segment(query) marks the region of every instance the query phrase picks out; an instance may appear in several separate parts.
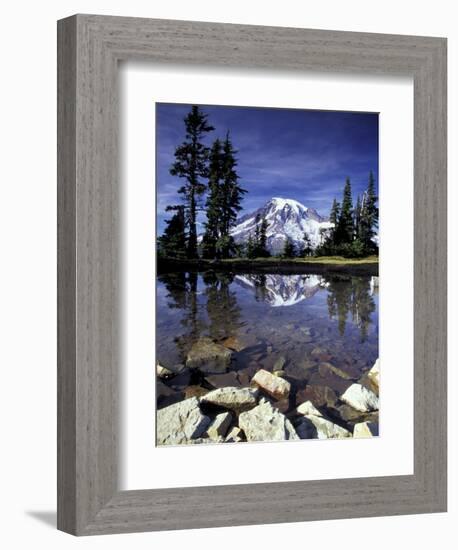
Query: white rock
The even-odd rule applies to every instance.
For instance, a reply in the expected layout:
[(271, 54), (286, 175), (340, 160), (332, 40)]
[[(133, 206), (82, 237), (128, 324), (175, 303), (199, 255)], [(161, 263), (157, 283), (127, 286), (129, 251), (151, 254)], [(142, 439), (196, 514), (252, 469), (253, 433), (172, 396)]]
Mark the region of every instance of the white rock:
[(236, 426), (232, 428), (232, 429), (227, 435), (225, 441), (230, 443), (231, 442), (238, 442), (242, 441), (241, 436), (242, 433), (239, 427)]
[(343, 401), (355, 409), (362, 412), (368, 412), (378, 410), (379, 406), (379, 400), (375, 393), (359, 384), (355, 383), (348, 388), (341, 397), (342, 402)]
[(367, 375), (374, 385), (376, 386), (377, 390), (379, 389), (380, 373), (379, 359), (377, 359), (373, 366), (367, 373)]
[(193, 397), (158, 410), (156, 421), (157, 445), (173, 445), (189, 443), (193, 439), (199, 438), (206, 431), (211, 419), (201, 412), (197, 398)]
[(158, 377), (161, 378), (168, 378), (174, 375), (174, 372), (173, 372), (160, 364), (161, 363), (157, 362), (156, 367), (156, 372)]
[(248, 388), (226, 387), (214, 390), (205, 395), (200, 398), (201, 404), (209, 404), (236, 411), (242, 411), (256, 406), (257, 390)]
[(306, 439), (312, 438), (325, 439), (335, 439), (352, 437), (351, 432), (324, 418), (322, 416), (308, 415), (301, 422), (296, 429), (300, 437)]
[(313, 415), (318, 417), (322, 417), (322, 415), (320, 411), (313, 405), (311, 401), (306, 401), (297, 407), (297, 412), (305, 416)]
[(207, 434), (210, 439), (216, 440), (220, 438), (225, 436), (230, 425), (232, 421), (232, 416), (230, 412), (224, 412), (217, 415), (207, 430)]
[(286, 380), (278, 376), (275, 376), (266, 370), (260, 368), (256, 373), (251, 382), (262, 388), (265, 392), (277, 399), (284, 399), (288, 397), (292, 385)]
[(299, 438), (289, 420), (281, 413), (272, 407), (268, 401), (262, 400), (260, 404), (254, 408), (246, 412), (241, 413), (239, 417), (239, 425), (245, 434), (247, 441), (266, 441), (297, 440)]
[(355, 424), (353, 432), (353, 437), (358, 438), (369, 438), (374, 436), (378, 436), (378, 424), (371, 422), (363, 422)]

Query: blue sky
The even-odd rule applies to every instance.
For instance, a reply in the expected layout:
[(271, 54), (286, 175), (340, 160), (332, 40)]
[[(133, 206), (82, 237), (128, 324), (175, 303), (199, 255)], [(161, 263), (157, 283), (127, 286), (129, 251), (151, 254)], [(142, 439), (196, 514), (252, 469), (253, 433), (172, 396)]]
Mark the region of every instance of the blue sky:
[[(215, 129), (204, 138), (208, 145), (217, 137), (223, 138), (229, 129), (235, 147), (238, 151), (238, 172), (242, 186), (247, 190), (243, 203), (242, 214), (256, 209), (272, 197), (293, 198), (327, 216), (334, 196), (340, 200), (346, 176), (351, 179), (354, 198), (366, 188), (370, 169), (374, 172), (378, 186), (378, 114), (368, 113), (246, 107), (208, 106), (201, 105), (201, 109), (209, 115), (208, 120)], [(174, 159), (174, 150), (184, 139), (184, 118), (192, 105), (157, 103), (156, 107), (157, 167), (157, 213), (159, 234), (164, 230), (164, 219), (171, 217), (164, 209), (169, 204), (178, 204), (180, 200), (177, 190), (181, 184), (180, 179), (169, 174), (169, 169)]]

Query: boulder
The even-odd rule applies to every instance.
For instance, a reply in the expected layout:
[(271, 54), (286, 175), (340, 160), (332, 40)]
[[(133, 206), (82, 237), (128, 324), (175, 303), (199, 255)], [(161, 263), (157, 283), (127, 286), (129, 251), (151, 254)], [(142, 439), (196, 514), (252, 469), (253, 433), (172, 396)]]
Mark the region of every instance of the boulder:
[(315, 407), (311, 401), (306, 401), (297, 407), (297, 413), (306, 416), (312, 415), (321, 417), (322, 415), (320, 411)]
[(378, 390), (379, 388), (380, 376), (379, 359), (377, 359), (373, 366), (367, 373), (368, 378), (371, 380)]
[(257, 390), (249, 388), (226, 387), (211, 391), (200, 399), (201, 403), (204, 405), (211, 405), (239, 412), (252, 408), (256, 405), (257, 399)]
[(245, 434), (247, 441), (268, 441), (295, 440), (299, 439), (290, 421), (281, 413), (272, 407), (268, 401), (262, 400), (258, 406), (246, 412), (241, 413), (239, 417), (239, 425)]
[(209, 438), (215, 440), (219, 438), (223, 438), (225, 436), (232, 421), (232, 416), (230, 412), (224, 412), (217, 415), (207, 430), (207, 434)]
[(291, 384), (286, 380), (278, 376), (275, 376), (271, 373), (261, 368), (252, 379), (251, 383), (256, 385), (273, 397), (280, 400), (288, 397), (291, 389)]
[(192, 397), (196, 397), (198, 398), (209, 393), (210, 390), (199, 385), (189, 385), (184, 391), (186, 400), (187, 399)]
[(303, 439), (310, 439), (314, 438), (323, 439), (335, 439), (352, 437), (351, 432), (326, 419), (321, 416), (310, 414), (303, 418), (296, 428), (298, 435)]
[(157, 445), (174, 445), (190, 443), (192, 439), (197, 439), (205, 432), (210, 422), (210, 418), (201, 412), (197, 398), (193, 397), (164, 408), (157, 411), (156, 423)]
[(337, 400), (337, 396), (335, 392), (330, 388), (326, 386), (316, 385), (307, 385), (305, 389), (298, 391), (296, 395), (296, 405), (300, 405), (302, 403), (306, 401), (310, 401), (317, 407), (333, 407)]
[(207, 337), (203, 337), (193, 344), (193, 345), (187, 356), (186, 365), (188, 368), (197, 369), (204, 373), (221, 373), (226, 372), (231, 362), (232, 352), (231, 350), (215, 342), (211, 339)]
[(184, 396), (181, 391), (176, 391), (165, 384), (158, 378), (156, 381), (156, 398), (157, 406), (161, 408), (183, 400)]
[(234, 386), (236, 387), (241, 385), (237, 373), (233, 371), (229, 371), (229, 372), (221, 374), (212, 374), (205, 377), (208, 382), (215, 388), (220, 388), (230, 386)]
[(353, 437), (358, 438), (367, 438), (377, 436), (379, 432), (378, 428), (378, 424), (373, 422), (363, 422), (355, 424), (353, 431)]
[(355, 383), (350, 386), (341, 397), (341, 400), (357, 410), (363, 412), (368, 412), (378, 410), (379, 402), (377, 395), (373, 392), (360, 384)]

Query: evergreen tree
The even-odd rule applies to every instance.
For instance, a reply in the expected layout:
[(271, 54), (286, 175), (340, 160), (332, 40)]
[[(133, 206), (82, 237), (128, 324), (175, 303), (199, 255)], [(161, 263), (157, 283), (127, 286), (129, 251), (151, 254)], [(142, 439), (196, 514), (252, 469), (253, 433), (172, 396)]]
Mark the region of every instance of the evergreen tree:
[(265, 217), (266, 216), (262, 216), (260, 225), (258, 241), (257, 245), (258, 249), (258, 257), (269, 257), (270, 254), (267, 248), (267, 235), (268, 223)]
[(170, 174), (185, 179), (185, 184), (177, 191), (183, 196), (185, 208), (185, 220), (187, 232), (187, 258), (197, 258), (197, 236), (196, 221), (198, 200), (205, 190), (205, 185), (201, 180), (208, 177), (208, 163), (209, 149), (202, 142), (204, 135), (214, 129), (207, 121), (207, 117), (197, 106), (193, 106), (190, 112), (184, 119), (186, 134), (185, 141), (175, 149), (175, 161), (170, 170)]
[(236, 223), (238, 214), (242, 207), (241, 204), (243, 196), (246, 192), (239, 183), (239, 177), (236, 171), (237, 161), (235, 156), (237, 151), (234, 148), (228, 131), (223, 145), (222, 164), (222, 179), (220, 209), (219, 234), (218, 246), (222, 258), (229, 258), (235, 252), (235, 247), (233, 238), (230, 234), (230, 230)]
[(338, 225), (340, 214), (340, 205), (336, 199), (334, 198), (331, 209), (329, 219), (333, 226), (329, 233), (329, 239), (333, 245), (336, 243), (336, 237), (338, 229)]
[(168, 211), (175, 211), (175, 213), (170, 220), (166, 220), (166, 228), (162, 236), (158, 239), (159, 243), (159, 255), (171, 258), (184, 259), (186, 256), (186, 242), (184, 205), (179, 205), (177, 206), (169, 206), (165, 209)]
[(255, 253), (256, 251), (255, 242), (250, 232), (248, 239), (246, 249), (246, 254), (247, 258), (251, 259), (255, 258)]
[(350, 179), (347, 176), (343, 193), (343, 198), (337, 226), (337, 244), (350, 244), (353, 240), (354, 233), (353, 210), (351, 187)]
[(360, 229), (360, 239), (364, 248), (367, 253), (371, 253), (376, 251), (377, 247), (373, 241), (378, 225), (378, 217), (377, 196), (375, 192), (375, 179), (372, 171), (370, 171), (369, 178), (368, 187), (364, 195), (364, 198), (361, 210)]
[(362, 207), (361, 202), (361, 198), (358, 194), (356, 206), (354, 212), (354, 235), (356, 239), (360, 239), (360, 234), (361, 226), (360, 228), (361, 218), (361, 211)]
[(296, 255), (296, 250), (294, 244), (290, 238), (287, 238), (285, 242), (285, 243), (282, 255), (285, 258), (294, 258)]
[(303, 255), (307, 257), (311, 255), (313, 251), (311, 240), (307, 232), (304, 232), (303, 238), (304, 242), (303, 250), (302, 251)]
[(220, 236), (220, 228), (221, 212), (223, 201), (223, 191), (222, 187), (223, 169), (223, 148), (220, 140), (216, 139), (211, 149), (209, 157), (209, 170), (208, 193), (206, 203), (206, 212), (207, 220), (205, 224), (205, 231), (202, 242), (202, 253), (204, 258), (211, 259), (217, 257), (217, 243)]

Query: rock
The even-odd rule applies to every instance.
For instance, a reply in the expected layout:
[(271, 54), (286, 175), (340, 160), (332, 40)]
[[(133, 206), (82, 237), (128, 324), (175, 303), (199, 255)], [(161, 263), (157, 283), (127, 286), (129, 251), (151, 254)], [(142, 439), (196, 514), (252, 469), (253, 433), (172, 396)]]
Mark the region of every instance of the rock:
[(168, 378), (172, 377), (175, 373), (163, 366), (158, 362), (157, 361), (156, 368), (156, 373), (159, 378)]
[(312, 373), (308, 379), (308, 384), (311, 385), (323, 386), (331, 388), (335, 393), (339, 395), (345, 392), (348, 387), (352, 384), (352, 380), (348, 380), (341, 377), (335, 374), (331, 370), (327, 370), (324, 372), (316, 372)]
[(242, 386), (249, 386), (252, 377), (254, 373), (254, 369), (250, 367), (248, 368), (237, 371), (237, 376), (239, 381)]
[(180, 389), (183, 390), (189, 386), (191, 379), (191, 373), (189, 370), (185, 370), (175, 376), (168, 382), (170, 386), (176, 389)]
[(367, 389), (371, 391), (377, 395), (378, 397), (379, 393), (379, 392), (378, 388), (372, 380), (368, 375), (368, 371), (359, 378), (358, 383)]
[(299, 436), (304, 439), (318, 438), (319, 439), (332, 439), (353, 437), (352, 436), (351, 432), (324, 418), (320, 415), (318, 416), (311, 414), (303, 418), (298, 426), (296, 426), (296, 430)]
[(362, 422), (374, 422), (378, 423), (378, 411), (364, 413), (355, 409), (349, 405), (343, 404), (335, 409), (341, 419), (347, 423), (354, 424)]
[(378, 424), (371, 422), (362, 422), (354, 425), (353, 433), (353, 437), (358, 438), (366, 438), (376, 436), (378, 436)]
[(186, 366), (190, 368), (195, 368), (204, 373), (219, 373), (226, 372), (231, 362), (232, 352), (228, 348), (216, 343), (208, 337), (203, 337), (193, 344), (193, 345), (187, 356), (186, 362)]
[(378, 390), (379, 390), (379, 380), (380, 376), (379, 359), (377, 359), (373, 366), (367, 373), (368, 378), (371, 380)]
[(305, 389), (298, 391), (296, 395), (296, 405), (300, 405), (302, 403), (306, 401), (310, 401), (317, 407), (333, 407), (337, 401), (337, 396), (335, 392), (330, 388), (326, 386), (314, 385), (307, 385)]
[(278, 370), (280, 371), (274, 371), (273, 374), (274, 376), (284, 378), (286, 375), (286, 371), (282, 370)]
[(289, 398), (281, 399), (281, 400), (272, 399), (271, 403), (273, 407), (282, 413), (285, 414), (291, 409)]
[(326, 377), (329, 372), (331, 372), (341, 378), (348, 380), (352, 378), (351, 376), (341, 369), (335, 366), (328, 362), (322, 362), (324, 363), (320, 363), (318, 370), (319, 374), (323, 377)]
[(158, 379), (156, 382), (156, 398), (157, 406), (161, 408), (171, 405), (179, 401), (182, 401), (184, 397), (183, 393), (179, 391), (176, 391), (171, 388)]
[(285, 357), (281, 356), (275, 361), (275, 362), (272, 369), (274, 371), (281, 371), (286, 363), (286, 361)]
[(211, 405), (220, 407), (238, 412), (249, 409), (255, 406), (257, 401), (257, 390), (246, 388), (226, 387), (224, 388), (216, 389), (203, 396), (200, 401), (204, 405)]
[(237, 387), (241, 385), (238, 377), (236, 372), (232, 371), (222, 374), (216, 374), (208, 375), (204, 378), (215, 388), (220, 388), (229, 386), (233, 386)]
[(209, 393), (210, 390), (201, 386), (197, 385), (192, 385), (187, 387), (184, 391), (185, 395), (186, 400), (187, 399), (191, 397), (196, 397), (198, 398)]
[(240, 352), (241, 351), (247, 347), (241, 340), (234, 336), (231, 336), (222, 341), (222, 345), (225, 347), (234, 351)]
[(341, 397), (341, 400), (357, 410), (363, 412), (368, 412), (378, 410), (379, 404), (379, 400), (375, 393), (361, 385), (355, 383), (350, 386)]
[(247, 441), (270, 441), (293, 440), (299, 439), (290, 421), (281, 413), (273, 408), (271, 404), (266, 400), (262, 400), (260, 404), (254, 408), (246, 412), (241, 413), (239, 417), (239, 425), (245, 434)]
[(255, 384), (270, 395), (276, 399), (284, 399), (288, 397), (292, 385), (286, 380), (280, 377), (274, 375), (264, 369), (260, 369), (253, 378), (251, 382)]
[(238, 442), (242, 441), (242, 432), (239, 427), (235, 426), (230, 431), (227, 435), (225, 441), (226, 442), (230, 443), (234, 442)]
[(327, 351), (320, 347), (315, 347), (312, 351), (311, 353), (312, 357), (324, 362), (331, 361), (332, 357)]
[(215, 440), (219, 438), (223, 438), (226, 434), (229, 427), (232, 421), (232, 416), (230, 412), (222, 412), (224, 413), (218, 414), (207, 430), (207, 434), (209, 438)]
[(173, 445), (189, 443), (193, 439), (199, 438), (206, 431), (211, 419), (201, 412), (197, 398), (193, 397), (158, 410), (157, 413), (156, 425), (157, 441), (157, 445)]
[(322, 416), (321, 412), (313, 405), (311, 401), (306, 401), (297, 407), (297, 412), (302, 415), (307, 416), (309, 415)]

